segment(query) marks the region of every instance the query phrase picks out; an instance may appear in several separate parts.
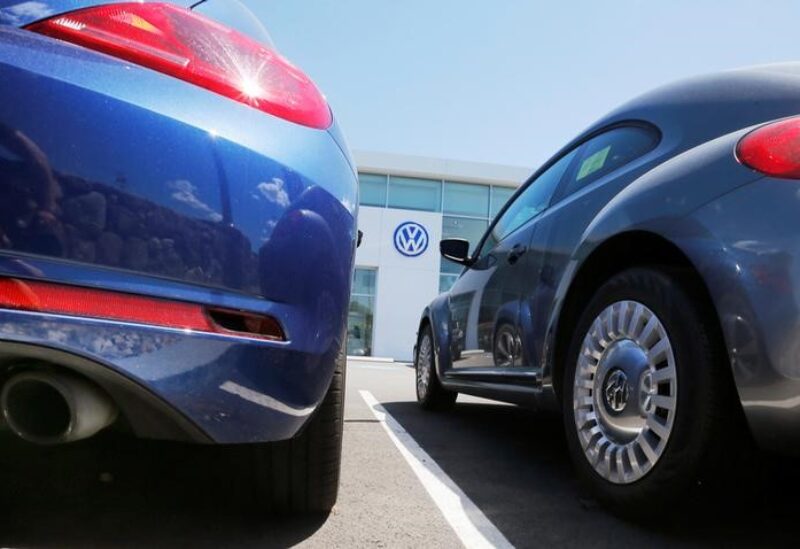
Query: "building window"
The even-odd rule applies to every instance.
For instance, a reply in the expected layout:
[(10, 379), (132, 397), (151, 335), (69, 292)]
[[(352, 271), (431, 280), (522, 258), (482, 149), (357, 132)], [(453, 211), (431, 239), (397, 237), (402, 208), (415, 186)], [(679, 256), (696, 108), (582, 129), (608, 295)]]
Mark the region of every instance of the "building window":
[(485, 185), (445, 182), (444, 186), (443, 213), (448, 214), (486, 218), (489, 212), (489, 187)]
[(359, 184), (360, 204), (365, 206), (384, 207), (425, 211), (442, 212), (450, 215), (493, 219), (517, 189), (510, 187), (465, 183), (364, 173), (358, 173)]
[[(444, 213), (457, 215), (443, 215), (442, 238), (464, 238), (470, 242), (470, 252), (473, 253), (488, 227), (491, 218), (496, 215), (515, 191), (513, 188), (444, 182)], [(462, 265), (440, 258), (440, 278), (439, 289), (440, 293), (448, 291), (458, 278), (463, 269)]]
[(437, 212), (441, 210), (442, 181), (401, 177), (390, 177), (389, 183), (388, 206), (394, 208)]
[(387, 187), (387, 176), (383, 175), (369, 174), (359, 174), (359, 201), (361, 205), (382, 207), (386, 207)]
[(448, 291), (453, 285), (458, 278), (458, 274), (440, 274), (440, 278), (439, 291), (440, 294)]
[(490, 218), (493, 219), (508, 201), (517, 189), (512, 188), (493, 186), (491, 190), (491, 207)]
[(368, 268), (355, 268), (348, 317), (348, 323), (347, 354), (354, 356), (372, 356), (372, 342), (375, 302), (375, 295), (377, 270)]

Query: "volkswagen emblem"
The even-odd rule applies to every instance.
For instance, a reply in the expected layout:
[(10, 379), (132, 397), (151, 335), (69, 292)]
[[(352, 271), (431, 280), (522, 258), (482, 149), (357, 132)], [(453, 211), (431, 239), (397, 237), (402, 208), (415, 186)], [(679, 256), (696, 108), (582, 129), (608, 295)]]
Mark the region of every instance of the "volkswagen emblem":
[(605, 401), (607, 406), (611, 411), (619, 413), (623, 411), (626, 407), (629, 395), (629, 387), (626, 374), (621, 370), (614, 370), (608, 377), (605, 385), (604, 392)]
[(394, 233), (394, 243), (395, 247), (399, 253), (407, 257), (416, 257), (424, 253), (428, 247), (429, 237), (427, 230), (421, 224), (410, 221), (399, 224)]

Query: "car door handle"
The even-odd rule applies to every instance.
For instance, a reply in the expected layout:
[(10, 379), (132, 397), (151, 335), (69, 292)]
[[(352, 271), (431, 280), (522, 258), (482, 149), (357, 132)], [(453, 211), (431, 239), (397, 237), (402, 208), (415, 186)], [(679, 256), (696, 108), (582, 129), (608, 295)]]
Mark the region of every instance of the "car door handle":
[(507, 259), (508, 263), (513, 265), (518, 261), (523, 254), (527, 251), (527, 247), (520, 244), (515, 244), (511, 249), (508, 254)]

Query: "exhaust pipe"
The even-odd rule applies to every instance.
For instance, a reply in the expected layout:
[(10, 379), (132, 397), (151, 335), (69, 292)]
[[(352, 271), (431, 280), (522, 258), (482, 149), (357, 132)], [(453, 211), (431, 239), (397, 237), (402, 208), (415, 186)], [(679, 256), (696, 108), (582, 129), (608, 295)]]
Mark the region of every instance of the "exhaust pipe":
[(7, 423), (15, 434), (30, 442), (41, 444), (55, 444), (76, 441), (90, 437), (111, 424), (116, 418), (118, 412), (114, 402), (97, 386), (85, 379), (69, 374), (34, 371), (27, 371), (15, 375), (6, 382), (0, 394), (0, 407)]

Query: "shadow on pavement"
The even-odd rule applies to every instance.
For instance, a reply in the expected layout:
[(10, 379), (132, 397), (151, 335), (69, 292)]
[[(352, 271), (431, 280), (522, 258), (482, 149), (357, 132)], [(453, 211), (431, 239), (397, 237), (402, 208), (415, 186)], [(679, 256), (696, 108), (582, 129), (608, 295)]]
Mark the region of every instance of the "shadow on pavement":
[(730, 545), (793, 545), (800, 534), (800, 523), (795, 519), (800, 482), (797, 463), (759, 456), (738, 478), (732, 478), (727, 486), (703, 491), (684, 502), (674, 516), (647, 526), (624, 521), (610, 514), (596, 504), (578, 485), (571, 468), (560, 418), (505, 405), (459, 403), (452, 411), (441, 413), (423, 412), (414, 402), (383, 403), (386, 409), (516, 547), (543, 546), (673, 546), (677, 544)]
[(308, 538), (325, 523), (327, 516), (285, 517), (264, 518), (244, 471), (226, 464), (223, 449), (207, 446), (194, 446), (139, 440), (108, 434), (80, 443), (42, 449), (25, 444), (8, 435), (0, 439), (0, 546), (67, 547), (101, 546), (106, 547), (176, 546), (209, 547), (233, 546), (287, 547)]

